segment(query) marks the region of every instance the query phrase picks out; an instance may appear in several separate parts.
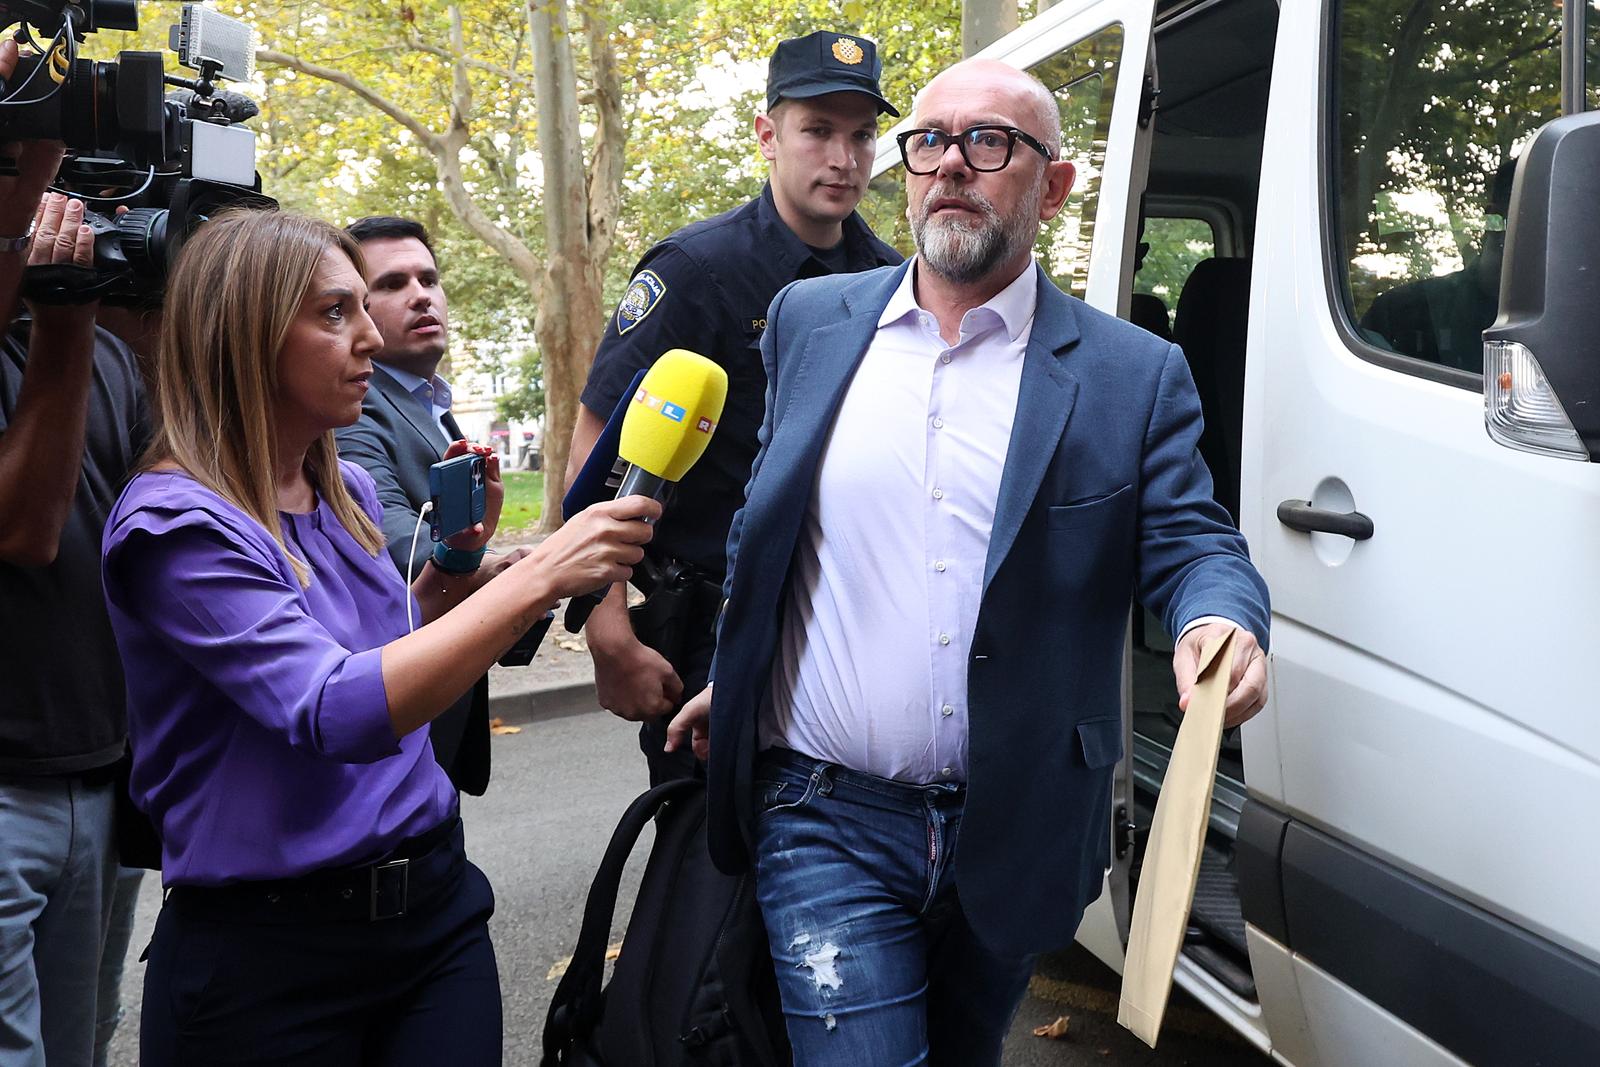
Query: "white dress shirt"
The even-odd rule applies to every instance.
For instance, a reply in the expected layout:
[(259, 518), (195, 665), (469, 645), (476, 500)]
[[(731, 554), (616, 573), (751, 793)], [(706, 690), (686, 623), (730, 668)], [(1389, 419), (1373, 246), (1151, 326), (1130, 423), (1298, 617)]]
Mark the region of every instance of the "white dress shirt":
[(373, 361), (376, 365), (399, 381), (406, 390), (419, 399), (430, 412), (446, 446), (456, 440), (444, 422), (444, 416), (449, 412), (452, 400), (452, 390), (448, 382), (436, 373), (428, 379), (379, 361)]
[(823, 453), (798, 545), (767, 707), (761, 722), (761, 747), (781, 746), (880, 777), (915, 783), (964, 781), (967, 761), (967, 663), (980, 603), (984, 567), (1036, 303), (1036, 273), (1032, 263), (992, 300), (964, 314), (955, 346), (942, 341), (935, 317), (916, 304), (913, 263), (879, 319), (878, 328), (847, 390)]

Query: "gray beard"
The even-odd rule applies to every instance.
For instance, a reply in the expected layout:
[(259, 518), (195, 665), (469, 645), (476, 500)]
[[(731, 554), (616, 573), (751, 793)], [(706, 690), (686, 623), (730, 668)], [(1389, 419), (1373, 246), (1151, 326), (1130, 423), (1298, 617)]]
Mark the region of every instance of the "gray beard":
[[(912, 222), (914, 240), (922, 261), (934, 272), (956, 284), (971, 284), (987, 276), (996, 268), (1015, 258), (1020, 251), (1031, 248), (1038, 231), (1038, 208), (1043, 189), (1038, 186), (1010, 218), (1003, 218), (988, 199), (972, 191), (960, 192), (934, 185), (913, 213)], [(956, 220), (929, 220), (929, 205), (941, 197), (959, 197), (982, 214), (982, 224), (976, 227), (967, 226)]]

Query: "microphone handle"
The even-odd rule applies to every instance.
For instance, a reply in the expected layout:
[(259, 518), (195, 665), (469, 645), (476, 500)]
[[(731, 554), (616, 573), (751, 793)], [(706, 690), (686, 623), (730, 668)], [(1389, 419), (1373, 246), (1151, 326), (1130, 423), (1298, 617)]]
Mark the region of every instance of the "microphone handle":
[(604, 589), (575, 596), (569, 600), (563, 619), (563, 624), (567, 632), (575, 634), (582, 630), (594, 608), (602, 602), (609, 591), (609, 586)]
[[(670, 493), (673, 483), (638, 466), (630, 464), (616, 493), (617, 500), (632, 495), (641, 495), (661, 500)], [(610, 591), (610, 584), (596, 590), (570, 598), (563, 619), (563, 624), (567, 632), (575, 634), (582, 630), (593, 610), (603, 601)]]

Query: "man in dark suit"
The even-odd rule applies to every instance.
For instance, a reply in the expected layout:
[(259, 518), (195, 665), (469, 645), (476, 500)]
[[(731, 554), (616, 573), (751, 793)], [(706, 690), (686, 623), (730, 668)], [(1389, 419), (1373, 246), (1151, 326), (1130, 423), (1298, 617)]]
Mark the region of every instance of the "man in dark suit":
[(1187, 705), (1202, 642), (1238, 628), (1227, 721), (1242, 722), (1264, 704), (1268, 596), (1199, 459), (1200, 405), (1180, 349), (1062, 294), (1031, 260), (1039, 225), (1059, 212), (1072, 185), (1053, 96), (1032, 77), (993, 61), (967, 61), (937, 77), (918, 99), (912, 130), (900, 135), (918, 256), (906, 266), (794, 283), (774, 298), (761, 348), (770, 381), (759, 457), (730, 537), (728, 598), (716, 651), (713, 695), (693, 700), (672, 724), (669, 743), (708, 749), (712, 856), (728, 870), (753, 864), (797, 1066), (868, 1063), (993, 1066), (1038, 952), (1068, 944), (1108, 865), (1111, 774), (1122, 753), (1121, 666), (1131, 593), (1179, 636), (1173, 663), (1181, 707)]
[[(423, 563), (445, 546), (432, 543), (425, 529), (412, 543), (422, 505), (429, 500), (428, 469), (441, 459), (449, 443), (464, 437), (450, 410), (450, 386), (436, 371), (447, 347), (447, 302), (426, 228), (416, 221), (394, 217), (368, 217), (347, 227), (363, 248), (371, 314), (384, 340), (358, 422), (336, 432), (341, 456), (360, 464), (372, 475), (384, 510), (382, 526), (392, 559), (402, 573), (420, 574)], [(432, 741), (437, 759), (459, 790), (480, 796), (487, 787), (490, 760), (486, 677), (432, 724)], [(482, 565), (499, 568), (512, 560), (504, 555)]]

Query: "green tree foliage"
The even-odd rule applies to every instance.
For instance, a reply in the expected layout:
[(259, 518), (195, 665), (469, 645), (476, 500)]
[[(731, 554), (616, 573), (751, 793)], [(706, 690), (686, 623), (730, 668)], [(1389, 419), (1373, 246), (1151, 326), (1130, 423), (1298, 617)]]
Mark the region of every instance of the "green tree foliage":
[[(447, 0), (353, 0), (333, 5), (297, 0), (236, 0), (219, 8), (256, 26), (265, 57), (251, 93), (260, 103), (258, 158), (266, 191), (288, 207), (345, 223), (367, 214), (402, 214), (422, 219), (433, 233), (451, 303), (453, 358), (513, 382), (502, 411), (525, 416), (544, 410), (545, 368), (532, 339), (537, 304), (508, 256), (458, 219), (441, 188), (437, 159), (398, 113), (433, 132), (465, 125), (460, 180), (477, 210), (537, 258), (546, 258), (546, 233), (529, 7), (520, 0), (491, 0), (462, 7), (461, 49), (452, 44)], [(886, 94), (908, 112), (914, 88), (960, 56), (960, 1), (866, 3), (862, 0), (564, 0), (585, 144), (592, 158), (604, 133), (596, 107), (596, 54), (582, 28), (602, 24), (621, 88), (625, 147), (614, 237), (602, 266), (606, 304), (618, 299), (639, 256), (672, 230), (740, 204), (758, 191), (766, 169), (754, 144), (753, 118), (763, 106), (767, 59), (778, 40), (824, 28), (863, 34), (879, 43)], [(169, 5), (142, 3), (142, 47), (158, 47), (175, 13)], [(271, 57), (288, 57), (349, 79), (339, 85)], [(550, 426), (546, 437), (568, 435), (570, 426)]]
[(619, 298), (636, 260), (654, 243), (684, 225), (737, 206), (758, 193), (766, 168), (755, 147), (754, 117), (764, 109), (767, 58), (780, 40), (823, 29), (860, 34), (877, 42), (884, 68), (882, 82), (886, 96), (908, 115), (914, 89), (960, 57), (960, 5), (958, 0), (937, 0), (929, 4), (895, 2), (870, 5), (858, 0), (841, 3), (812, 0), (709, 0), (679, 25), (661, 33), (664, 51), (674, 60), (635, 74), (639, 92), (630, 116), (630, 148), (615, 258), (608, 273), (608, 296)]

